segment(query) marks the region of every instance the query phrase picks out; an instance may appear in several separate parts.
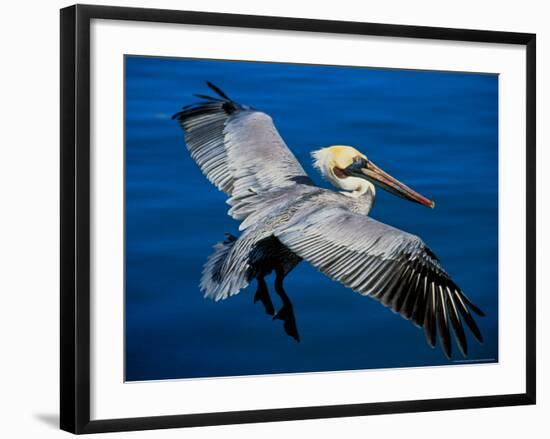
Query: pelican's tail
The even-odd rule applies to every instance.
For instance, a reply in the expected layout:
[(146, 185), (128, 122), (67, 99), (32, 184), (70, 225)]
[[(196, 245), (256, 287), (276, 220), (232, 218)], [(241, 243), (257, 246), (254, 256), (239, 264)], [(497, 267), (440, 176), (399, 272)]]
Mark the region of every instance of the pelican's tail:
[(200, 289), (204, 293), (204, 297), (210, 298), (216, 301), (223, 299), (236, 294), (242, 289), (247, 286), (249, 281), (243, 261), (238, 261), (239, 257), (239, 252), (235, 245), (238, 241), (238, 238), (230, 234), (226, 233), (226, 240), (214, 245), (214, 251), (209, 257), (203, 268)]

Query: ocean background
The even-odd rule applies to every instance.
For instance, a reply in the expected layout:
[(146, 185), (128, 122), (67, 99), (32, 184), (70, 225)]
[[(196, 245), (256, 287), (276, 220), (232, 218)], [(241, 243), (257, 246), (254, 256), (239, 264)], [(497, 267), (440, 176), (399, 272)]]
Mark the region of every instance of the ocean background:
[[(301, 338), (298, 344), (284, 333), (281, 321), (273, 321), (254, 300), (255, 282), (237, 296), (217, 303), (203, 298), (198, 286), (202, 267), (216, 242), (223, 240), (225, 232), (238, 234), (238, 223), (227, 216), (226, 196), (207, 181), (187, 152), (180, 127), (170, 117), (184, 106), (197, 101), (193, 93), (211, 94), (204, 81), (212, 81), (237, 102), (250, 105), (271, 115), (281, 135), (317, 185), (330, 187), (312, 167), (310, 151), (333, 144), (353, 144), (378, 166), (437, 203), (434, 210), (403, 200), (379, 189), (371, 217), (420, 236), (441, 259), (442, 266), (488, 316), (477, 319), (485, 340), (481, 346), (469, 335), (469, 363), (498, 361), (498, 75), (401, 70), (125, 56), (125, 377), (127, 381), (404, 367), (464, 364), (455, 342), (452, 360), (447, 360), (438, 345), (434, 350), (427, 345), (423, 331), (372, 299), (361, 296), (324, 276), (304, 261), (286, 278), (285, 287), (292, 301)], [(276, 308), (281, 305), (276, 294), (271, 294)]]

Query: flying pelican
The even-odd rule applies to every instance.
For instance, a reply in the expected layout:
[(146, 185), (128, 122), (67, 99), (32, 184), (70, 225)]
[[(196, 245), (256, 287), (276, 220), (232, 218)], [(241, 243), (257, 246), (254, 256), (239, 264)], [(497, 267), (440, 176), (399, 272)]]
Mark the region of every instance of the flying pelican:
[[(200, 287), (205, 296), (217, 301), (237, 294), (255, 279), (258, 285), (253, 302), (261, 301), (267, 313), (283, 321), (286, 333), (300, 341), (291, 302), (283, 286), (283, 279), (304, 259), (324, 274), (363, 295), (375, 299), (418, 326), (423, 327), (428, 344), (435, 348), (437, 333), (443, 351), (449, 359), (452, 353), (451, 328), (462, 355), (467, 356), (468, 348), (463, 323), (468, 327), (477, 341), (482, 342), (482, 335), (471, 313), (485, 315), (467, 297), (442, 268), (437, 257), (420, 238), (372, 219), (368, 216), (375, 198), (375, 185), (405, 199), (434, 209), (434, 202), (414, 191), (385, 172), (352, 146), (339, 145), (322, 148), (312, 153), (315, 168), (340, 191), (333, 191), (316, 186), (279, 135), (270, 116), (251, 107), (237, 103), (212, 83), (206, 82), (218, 97), (196, 94), (201, 101), (187, 106), (173, 116), (181, 125), (188, 150), (208, 180), (228, 195), (229, 215), (240, 222), (240, 237), (227, 234), (225, 241), (216, 244), (203, 269)], [(282, 308), (275, 314), (265, 278), (271, 271), (275, 273), (274, 289), (282, 301)]]

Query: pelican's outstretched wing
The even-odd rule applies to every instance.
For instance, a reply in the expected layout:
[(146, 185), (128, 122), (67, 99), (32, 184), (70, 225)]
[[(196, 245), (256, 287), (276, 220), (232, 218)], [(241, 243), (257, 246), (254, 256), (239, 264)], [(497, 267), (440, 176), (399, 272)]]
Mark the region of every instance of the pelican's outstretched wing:
[[(470, 312), (484, 315), (465, 295), (442, 268), (435, 254), (417, 237), (362, 215), (355, 214), (342, 205), (317, 209), (312, 213), (301, 215), (276, 232), (276, 236), (295, 253), (332, 278), (360, 293), (374, 298), (424, 329), (428, 343), (434, 348), (437, 331), (445, 355), (451, 356), (450, 328), (452, 328), (462, 355), (467, 356), (467, 342), (463, 327), (464, 321), (476, 339), (482, 343), (482, 335)], [(304, 205), (303, 210), (312, 211)]]
[(218, 188), (232, 197), (233, 205), (241, 199), (252, 196), (256, 193), (296, 184), (298, 182), (310, 182), (309, 178), (293, 154), (288, 148), (275, 127), (270, 116), (245, 105), (240, 105), (231, 99), (217, 87), (207, 81), (207, 85), (220, 97), (196, 95), (204, 101), (188, 106), (172, 117), (179, 122), (185, 133), (185, 140), (191, 155), (207, 178)]

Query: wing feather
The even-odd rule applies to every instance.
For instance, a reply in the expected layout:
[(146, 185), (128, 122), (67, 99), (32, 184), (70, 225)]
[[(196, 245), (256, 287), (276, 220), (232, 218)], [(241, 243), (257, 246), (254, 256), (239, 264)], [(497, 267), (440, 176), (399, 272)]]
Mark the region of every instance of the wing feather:
[(251, 107), (237, 103), (231, 99), (219, 88), (211, 83), (207, 82), (208, 87), (220, 97), (196, 95), (205, 101), (188, 106), (173, 116), (180, 124), (185, 134), (185, 142), (190, 154), (209, 181), (230, 197), (229, 203), (232, 207), (229, 213), (237, 219), (243, 219), (255, 209), (250, 209), (258, 193), (276, 190), (300, 183), (312, 183), (302, 167), (280, 136), (270, 116)]
[(300, 257), (308, 261), (322, 272), (363, 295), (370, 296), (424, 329), (427, 343), (434, 348), (437, 339), (448, 358), (452, 355), (452, 334), (463, 356), (467, 356), (467, 343), (462, 323), (469, 327), (477, 341), (482, 341), (481, 333), (471, 313), (483, 314), (465, 295), (444, 270), (435, 255), (420, 238), (379, 222), (366, 216), (354, 213), (350, 208), (347, 197), (341, 197), (336, 202), (335, 194), (331, 200), (324, 200), (325, 205), (324, 209), (315, 209), (314, 204), (319, 205), (323, 200), (311, 200), (312, 206), (301, 206), (302, 210), (308, 213), (297, 216), (275, 231), (277, 238)]

